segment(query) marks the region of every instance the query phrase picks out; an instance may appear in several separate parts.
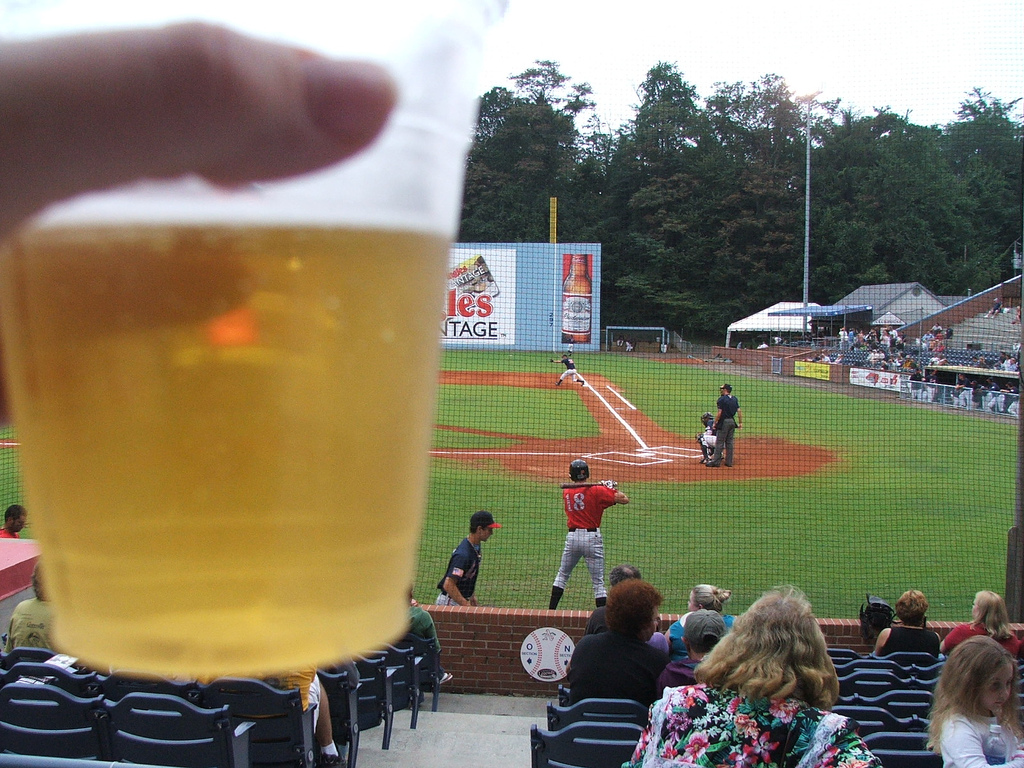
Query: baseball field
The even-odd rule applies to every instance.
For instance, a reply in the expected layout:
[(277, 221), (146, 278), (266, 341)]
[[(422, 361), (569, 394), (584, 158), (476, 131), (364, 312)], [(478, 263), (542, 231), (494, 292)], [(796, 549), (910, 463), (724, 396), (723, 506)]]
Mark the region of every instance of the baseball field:
[[(609, 509), (602, 522), (607, 570), (619, 562), (633, 562), (665, 594), (664, 612), (684, 611), (689, 588), (705, 581), (734, 591), (727, 610), (738, 614), (769, 586), (791, 582), (807, 592), (819, 617), (855, 617), (867, 591), (893, 602), (908, 587), (923, 589), (931, 604), (930, 619), (966, 620), (977, 589), (1005, 590), (1005, 541), (1013, 516), (1017, 421), (986, 418), (899, 401), (895, 395), (868, 399), (851, 387), (810, 388), (798, 379), (744, 375), (744, 368), (619, 354), (581, 354), (574, 357), (586, 384), (556, 383), (563, 368), (550, 362), (552, 354), (448, 351), (444, 357), (432, 454), (429, 506), (423, 532), (415, 593), (420, 600), (432, 602), (451, 551), (466, 533), (470, 513), (488, 508), (504, 526), (486, 543), (477, 594), (482, 605), (545, 608), (566, 535), (560, 489), (571, 459), (585, 457), (596, 480), (616, 479), (631, 503)], [(695, 438), (703, 411), (714, 412), (720, 384), (730, 382), (742, 408), (744, 428), (737, 433), (735, 467), (704, 468)], [(594, 605), (589, 577), (582, 562), (573, 574), (560, 607), (588, 609)]]

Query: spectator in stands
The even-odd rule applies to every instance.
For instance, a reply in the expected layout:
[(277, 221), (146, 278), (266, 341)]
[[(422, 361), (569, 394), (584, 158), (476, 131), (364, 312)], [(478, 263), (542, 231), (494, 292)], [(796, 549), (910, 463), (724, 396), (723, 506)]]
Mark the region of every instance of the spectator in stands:
[(1021, 307), (1019, 304), (1015, 309), (1015, 314), (1014, 318), (1011, 322), (1011, 324), (1021, 324)]
[(52, 627), (52, 612), (44, 592), (40, 562), (37, 561), (32, 573), (32, 586), (35, 597), (21, 602), (15, 607), (10, 619), (4, 651), (9, 652), (16, 647), (35, 647), (53, 649), (50, 637)]
[[(621, 564), (612, 568), (609, 575), (609, 588), (629, 579), (643, 579), (639, 568), (630, 564)], [(585, 635), (597, 634), (608, 630), (605, 617), (607, 606), (598, 606), (592, 613), (585, 630)], [(660, 631), (660, 626), (652, 635), (648, 644), (668, 654), (668, 643), (664, 635)]]
[(16, 539), (20, 538), (20, 533), (26, 525), (27, 519), (27, 512), (23, 506), (19, 504), (11, 504), (5, 511), (5, 517), (3, 527), (0, 531), (0, 538)]
[(875, 643), (875, 654), (881, 657), (895, 652), (923, 652), (938, 657), (940, 650), (940, 637), (933, 631), (926, 629), (926, 614), (929, 604), (924, 594), (918, 590), (912, 589), (903, 593), (896, 603), (895, 612), (900, 623), (881, 630)]
[(688, 613), (672, 624), (665, 634), (669, 644), (669, 652), (671, 660), (676, 661), (687, 657), (687, 651), (683, 640), (685, 629), (685, 621), (689, 614), (700, 609), (712, 610), (722, 614), (727, 632), (732, 626), (735, 618), (730, 615), (724, 615), (724, 603), (730, 599), (732, 592), (709, 584), (699, 584), (692, 589), (688, 601)]
[[(441, 653), (441, 645), (437, 635), (435, 623), (431, 615), (419, 605), (413, 596), (412, 588), (410, 586), (409, 595), (410, 604), (409, 613), (409, 632), (427, 640), (432, 640), (437, 652)], [(442, 669), (439, 683), (446, 683), (453, 679), (453, 675)]]
[(726, 632), (726, 628), (722, 615), (718, 612), (705, 609), (700, 609), (688, 614), (686, 618), (683, 639), (688, 654), (685, 658), (675, 661), (670, 661), (659, 677), (657, 683), (658, 689), (696, 684), (694, 671), (707, 653), (711, 651)]
[(609, 590), (606, 608), (608, 631), (597, 634), (584, 635), (576, 646), (568, 669), (569, 703), (592, 697), (633, 699), (647, 707), (662, 693), (655, 685), (658, 677), (669, 661), (668, 655), (647, 643), (661, 621), (658, 610), (662, 602), (662, 595), (654, 586), (640, 579), (628, 579)]
[[(942, 756), (944, 768), (971, 768), (993, 764), (1014, 768), (1024, 768), (1024, 753), (1021, 749), (1024, 730), (1021, 726), (1016, 661), (1006, 650), (988, 637), (971, 637), (961, 644), (952, 652), (943, 667), (936, 691), (930, 717), (928, 747)], [(991, 724), (1000, 726), (1003, 749), (1002, 759), (987, 753), (985, 742), (992, 732)]]
[(826, 712), (838, 699), (839, 683), (823, 637), (806, 597), (793, 587), (770, 590), (737, 619), (732, 631), (720, 641), (695, 672), (700, 685), (667, 689), (651, 709), (651, 719), (625, 768), (678, 765), (728, 765), (817, 766), (877, 768), (882, 764), (872, 755), (847, 718)]
[(948, 654), (960, 643), (972, 636), (989, 636), (1009, 651), (1014, 657), (1018, 654), (1021, 644), (1009, 627), (1009, 618), (1006, 606), (1001, 596), (993, 591), (984, 590), (977, 592), (972, 609), (972, 622), (959, 625), (953, 628), (941, 643), (941, 653)]
[(990, 310), (986, 315), (988, 317), (997, 317), (1002, 311), (1002, 301), (1000, 296), (996, 296), (993, 300), (993, 304)]

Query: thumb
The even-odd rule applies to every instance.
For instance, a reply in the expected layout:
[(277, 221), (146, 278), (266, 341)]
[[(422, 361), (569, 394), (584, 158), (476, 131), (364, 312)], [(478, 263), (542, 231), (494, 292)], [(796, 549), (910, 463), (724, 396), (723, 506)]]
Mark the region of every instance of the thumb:
[(302, 50), (272, 44), (209, 25), (192, 23), (153, 30), (120, 31), (5, 45), (0, 51), (0, 149), (0, 239), (26, 218), (49, 203), (85, 191), (104, 188), (141, 178), (170, 178), (193, 172), (219, 183), (239, 183), (294, 175), (332, 164), (359, 151), (378, 135), (396, 99), (394, 83), (382, 69), (372, 64), (328, 60)]

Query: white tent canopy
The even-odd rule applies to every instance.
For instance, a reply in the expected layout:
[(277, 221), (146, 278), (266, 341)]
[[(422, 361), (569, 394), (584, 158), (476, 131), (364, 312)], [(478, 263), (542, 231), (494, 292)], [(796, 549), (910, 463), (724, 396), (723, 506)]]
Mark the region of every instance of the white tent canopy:
[[(774, 315), (770, 313), (805, 307), (803, 302), (780, 302), (754, 314), (730, 324), (727, 329), (726, 347), (730, 346), (732, 332), (759, 332), (757, 331), (788, 333), (803, 333), (806, 327), (807, 320), (804, 315)], [(807, 307), (818, 307), (817, 303), (808, 303)]]

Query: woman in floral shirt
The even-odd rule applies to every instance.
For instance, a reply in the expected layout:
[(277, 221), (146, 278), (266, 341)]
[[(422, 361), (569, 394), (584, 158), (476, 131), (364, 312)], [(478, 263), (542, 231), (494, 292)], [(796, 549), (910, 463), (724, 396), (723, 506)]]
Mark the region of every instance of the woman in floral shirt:
[(845, 718), (825, 710), (838, 699), (838, 681), (822, 635), (806, 597), (792, 586), (769, 591), (737, 619), (731, 632), (722, 639), (696, 670), (700, 685), (666, 689), (662, 698), (652, 705), (651, 718), (630, 761), (622, 768), (677, 768), (681, 766), (720, 768), (879, 768), (880, 762), (873, 756)]

